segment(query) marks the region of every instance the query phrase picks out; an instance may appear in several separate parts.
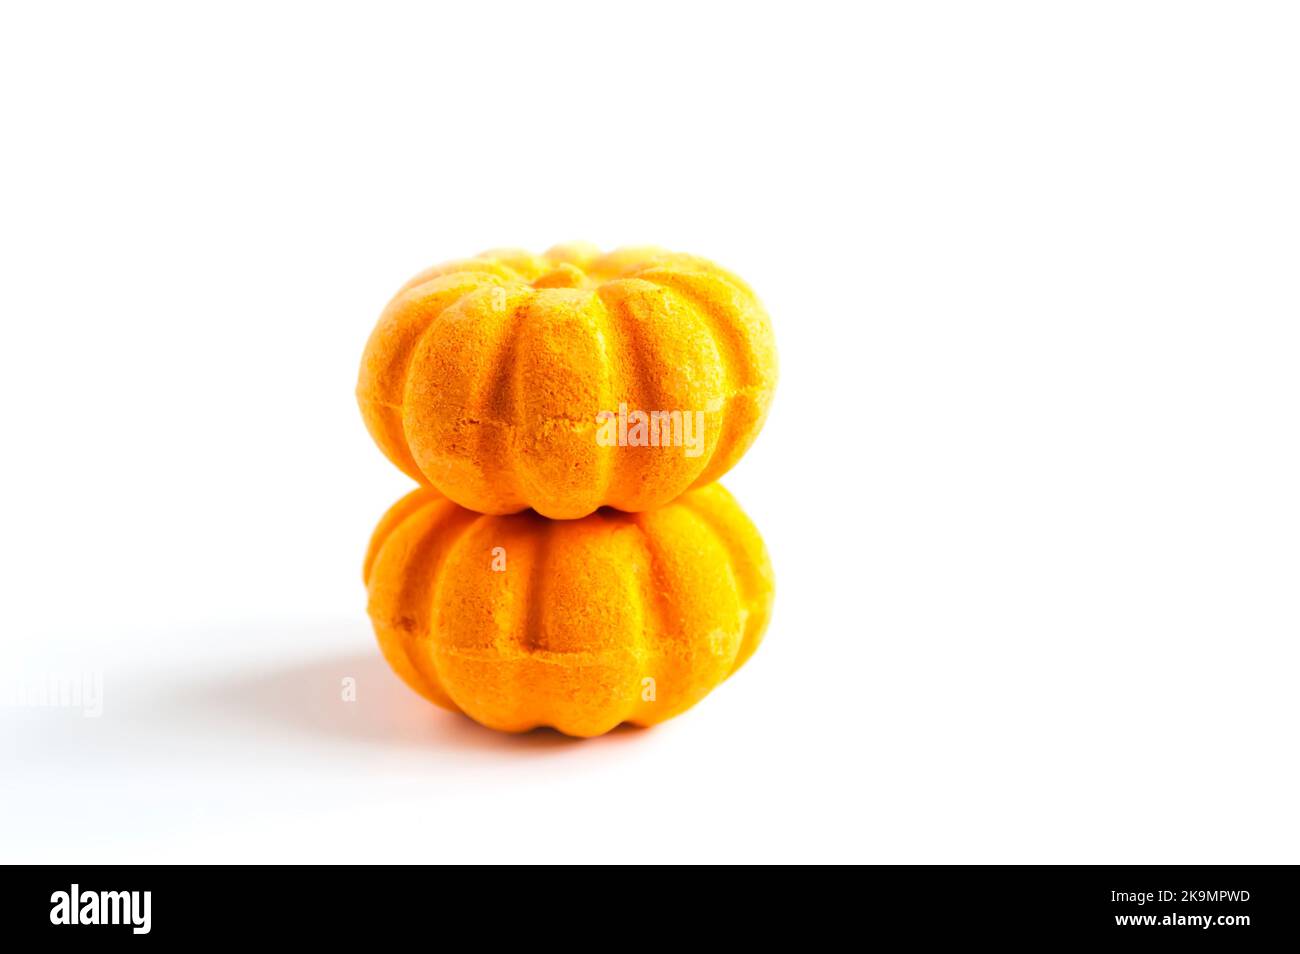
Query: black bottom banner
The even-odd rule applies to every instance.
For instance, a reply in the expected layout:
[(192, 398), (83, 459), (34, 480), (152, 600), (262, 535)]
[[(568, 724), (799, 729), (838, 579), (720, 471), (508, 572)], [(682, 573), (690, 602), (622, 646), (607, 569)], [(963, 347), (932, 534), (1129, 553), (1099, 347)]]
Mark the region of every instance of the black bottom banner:
[[(625, 875), (617, 888), (611, 873), (490, 877), (490, 884), (473, 871), (454, 876), (432, 870), (359, 868), (41, 867), (9, 870), (10, 885), (0, 902), (6, 938), (44, 945), (64, 940), (96, 948), (194, 940), (210, 943), (250, 940), (356, 943), (406, 939), (424, 930), (432, 917), (459, 914), (462, 929), (485, 929), (480, 943), (506, 941), (530, 923), (565, 933), (584, 945), (606, 944), (615, 932), (664, 944), (729, 892), (716, 886), (703, 896), (697, 875)], [(846, 930), (872, 937), (985, 941), (1012, 940), (1197, 944), (1294, 946), (1299, 918), (1290, 867), (878, 867), (816, 899), (776, 878), (766, 893), (783, 892), (780, 902), (754, 904), (750, 891), (737, 887), (727, 907), (735, 912), (753, 904), (749, 925), (767, 932), (772, 917), (830, 944)], [(718, 927), (721, 943), (737, 926)]]

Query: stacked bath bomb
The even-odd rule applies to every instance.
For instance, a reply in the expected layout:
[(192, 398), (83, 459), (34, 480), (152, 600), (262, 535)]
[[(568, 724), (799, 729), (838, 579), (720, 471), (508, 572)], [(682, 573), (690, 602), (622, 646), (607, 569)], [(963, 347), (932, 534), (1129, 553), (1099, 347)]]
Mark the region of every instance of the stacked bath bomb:
[(647, 727), (687, 710), (737, 669), (756, 649), (768, 620), (774, 590), (771, 567), (760, 535), (727, 491), (714, 482), (740, 459), (763, 425), (776, 383), (776, 353), (768, 316), (744, 281), (707, 260), (650, 247), (608, 252), (574, 243), (538, 255), (502, 249), (431, 268), (409, 280), (384, 310), (365, 350), (357, 391), (365, 423), (387, 458), (422, 485), (391, 507), (374, 532), (364, 565), (370, 615), (386, 660), (409, 685), (431, 701), (495, 729), (514, 732), (547, 725), (574, 736), (597, 736), (625, 722)]

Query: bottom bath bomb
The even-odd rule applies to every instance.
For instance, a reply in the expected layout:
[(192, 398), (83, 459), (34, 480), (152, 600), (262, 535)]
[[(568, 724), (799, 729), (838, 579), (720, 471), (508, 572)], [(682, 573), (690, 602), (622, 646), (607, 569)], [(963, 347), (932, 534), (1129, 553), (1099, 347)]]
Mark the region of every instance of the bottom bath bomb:
[(371, 618), (386, 660), (412, 688), (440, 706), (462, 712), (489, 728), (515, 732), (548, 725), (573, 736), (596, 736), (624, 722), (648, 727), (687, 710), (742, 665), (757, 647), (768, 621), (773, 594), (773, 573), (760, 535), (726, 490), (716, 483), (687, 493), (662, 508), (635, 514), (603, 509), (579, 520), (552, 521), (530, 512), (493, 517), (463, 509), (427, 487), (410, 493), (391, 508), (375, 530), (364, 566)]

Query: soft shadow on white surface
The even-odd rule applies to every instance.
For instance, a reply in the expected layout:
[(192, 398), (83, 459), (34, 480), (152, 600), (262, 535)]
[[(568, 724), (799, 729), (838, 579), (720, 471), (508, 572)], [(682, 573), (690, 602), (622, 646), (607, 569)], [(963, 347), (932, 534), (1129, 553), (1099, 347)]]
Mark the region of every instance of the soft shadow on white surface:
[[(377, 649), (370, 652), (321, 654), (263, 672), (241, 673), (202, 684), (188, 697), (197, 708), (272, 730), (286, 729), (327, 740), (354, 742), (373, 746), (516, 751), (539, 750), (600, 743), (595, 740), (576, 740), (548, 728), (520, 734), (509, 734), (488, 730), (462, 715), (442, 710), (421, 698), (394, 676)], [(623, 726), (606, 738), (630, 739), (642, 734), (642, 730)], [(345, 680), (354, 680), (355, 701), (344, 700)]]
[[(0, 861), (210, 859), (243, 857), (273, 850), (286, 860), (336, 856), (322, 832), (345, 833), (345, 851), (384, 855), (388, 846), (424, 839), (416, 857), (445, 856), (446, 837), (431, 826), (412, 837), (407, 814), (436, 805), (459, 817), (482, 811), (508, 818), (520, 791), (561, 801), (553, 811), (578, 810), (594, 784), (622, 792), (638, 775), (637, 760), (661, 749), (659, 730), (620, 729), (598, 739), (577, 740), (548, 729), (516, 735), (495, 732), (424, 701), (388, 669), (363, 619), (321, 624), (251, 624), (142, 632), (114, 643), (119, 657), (104, 669), (103, 715), (89, 719), (73, 708), (0, 709), (0, 759), (7, 773), (0, 799)], [(54, 662), (53, 652), (31, 661), (32, 673)], [(344, 679), (355, 680), (355, 701), (344, 700)]]
[(303, 774), (324, 778), (359, 769), (453, 768), (487, 761), (508, 768), (512, 763), (537, 757), (586, 758), (610, 747), (637, 746), (652, 733), (626, 726), (598, 739), (578, 740), (546, 728), (515, 735), (488, 730), (462, 715), (444, 710), (418, 696), (389, 669), (363, 620), (310, 624), (255, 624), (162, 632), (155, 637), (145, 635), (103, 674), (103, 710), (100, 718), (85, 718), (71, 709), (0, 710), (0, 734), (22, 774), (37, 784), (94, 766), (117, 778), (255, 766), (265, 775)]

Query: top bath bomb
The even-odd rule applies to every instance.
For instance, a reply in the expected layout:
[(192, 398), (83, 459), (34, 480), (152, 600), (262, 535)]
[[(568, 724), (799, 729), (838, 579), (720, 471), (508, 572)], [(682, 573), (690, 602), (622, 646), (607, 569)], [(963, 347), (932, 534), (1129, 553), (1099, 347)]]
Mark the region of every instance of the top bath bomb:
[(604, 254), (585, 244), (557, 246), (540, 256), (517, 250), (498, 250), (427, 269), (408, 282), (385, 308), (365, 350), (357, 391), (364, 420), (380, 448), (403, 471), (468, 509), (502, 515), (530, 508), (549, 518), (578, 519), (605, 505), (635, 513), (664, 505), (690, 488), (713, 482), (732, 467), (753, 441), (768, 412), (777, 376), (776, 351), (768, 317), (750, 288), (736, 276), (703, 258), (651, 248), (627, 248)]

